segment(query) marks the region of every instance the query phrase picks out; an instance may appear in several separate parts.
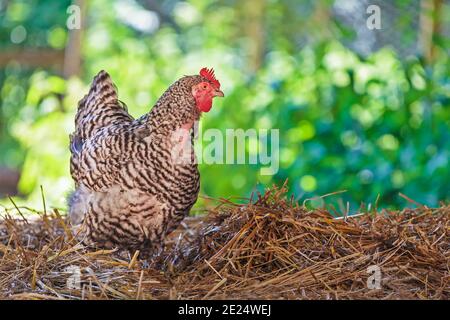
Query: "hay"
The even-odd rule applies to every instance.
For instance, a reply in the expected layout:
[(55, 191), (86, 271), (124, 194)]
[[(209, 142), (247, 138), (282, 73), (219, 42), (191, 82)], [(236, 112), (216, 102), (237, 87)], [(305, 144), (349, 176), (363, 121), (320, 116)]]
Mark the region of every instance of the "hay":
[[(392, 212), (369, 213), (356, 217), (335, 220), (326, 209), (310, 210), (286, 197), (286, 188), (274, 188), (246, 204), (237, 204), (223, 199), (207, 216), (187, 218), (180, 228), (171, 235), (162, 254), (148, 263), (139, 257), (139, 252), (88, 250), (74, 240), (71, 229), (56, 209), (31, 220), (25, 213), (26, 209), (17, 209), (23, 217), (15, 220), (6, 212), (0, 224), (0, 298), (15, 299), (279, 299), (450, 299), (449, 272), (450, 245), (449, 240), (449, 205), (434, 209), (424, 207)], [(371, 286), (374, 275), (368, 271), (378, 269), (381, 276), (380, 290)]]

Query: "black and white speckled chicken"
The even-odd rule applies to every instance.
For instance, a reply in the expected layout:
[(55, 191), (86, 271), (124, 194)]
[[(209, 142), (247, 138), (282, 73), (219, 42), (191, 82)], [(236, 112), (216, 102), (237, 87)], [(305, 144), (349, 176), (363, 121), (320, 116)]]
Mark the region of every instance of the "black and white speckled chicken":
[(180, 161), (180, 146), (193, 146), (192, 128), (203, 112), (208, 112), (212, 106), (212, 99), (223, 94), (212, 70), (203, 68), (198, 75), (184, 76), (169, 87), (159, 99), (150, 112), (137, 119), (133, 119), (119, 100), (116, 89), (108, 73), (101, 71), (94, 79), (89, 92), (79, 103), (75, 121), (75, 132), (71, 135), (70, 144), (71, 157), (70, 170), (76, 189), (69, 202), (69, 215), (73, 224), (80, 226), (80, 235), (86, 245), (106, 248), (117, 247), (132, 249), (152, 248), (159, 247), (166, 235), (176, 228), (197, 200), (200, 183), (200, 177), (192, 148), (189, 148), (189, 161)]

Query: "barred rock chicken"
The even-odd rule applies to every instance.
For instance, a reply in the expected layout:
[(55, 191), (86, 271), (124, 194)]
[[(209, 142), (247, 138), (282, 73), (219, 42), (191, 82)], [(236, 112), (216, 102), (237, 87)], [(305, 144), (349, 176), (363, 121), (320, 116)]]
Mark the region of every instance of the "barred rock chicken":
[[(213, 97), (223, 97), (219, 82), (214, 75), (214, 71), (203, 68), (198, 75), (184, 76), (169, 87), (159, 99), (150, 112), (137, 119), (130, 116), (122, 102), (118, 98), (116, 89), (108, 73), (101, 71), (94, 79), (89, 92), (79, 103), (75, 121), (75, 131), (70, 138), (71, 163), (70, 168), (76, 189), (69, 201), (69, 216), (73, 225), (79, 225), (83, 244), (105, 248), (118, 247), (129, 249), (153, 250), (160, 247), (166, 235), (175, 229), (191, 209), (198, 197), (200, 178), (194, 154), (191, 147), (190, 161), (178, 161), (176, 149), (181, 143), (192, 147), (193, 141), (192, 128), (195, 121), (199, 120), (202, 113), (210, 111)], [(185, 134), (177, 135), (180, 130)]]

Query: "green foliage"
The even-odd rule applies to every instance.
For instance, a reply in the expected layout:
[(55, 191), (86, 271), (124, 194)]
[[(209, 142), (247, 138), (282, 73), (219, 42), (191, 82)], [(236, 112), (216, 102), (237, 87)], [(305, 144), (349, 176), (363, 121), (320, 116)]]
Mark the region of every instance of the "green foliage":
[[(273, 27), (273, 33), (266, 36), (266, 51), (261, 66), (255, 73), (248, 70), (245, 50), (248, 39), (240, 31), (238, 4), (227, 6), (218, 1), (198, 0), (177, 3), (170, 23), (165, 23), (153, 33), (149, 34), (134, 29), (119, 19), (115, 4), (123, 1), (98, 0), (90, 3), (88, 25), (84, 33), (83, 52), (84, 71), (82, 79), (63, 79), (51, 70), (30, 70), (13, 63), (0, 72), (1, 98), (0, 164), (21, 168), (20, 192), (28, 196), (27, 203), (40, 202), (39, 185), (43, 185), (48, 201), (55, 206), (64, 206), (64, 198), (72, 185), (68, 167), (68, 135), (73, 129), (73, 119), (77, 102), (87, 91), (90, 80), (101, 68), (109, 71), (119, 89), (120, 99), (126, 102), (132, 115), (138, 116), (148, 111), (164, 90), (181, 75), (197, 73), (202, 66), (213, 66), (225, 92), (225, 99), (215, 101), (212, 111), (202, 118), (202, 129), (218, 128), (224, 133), (226, 128), (259, 129), (279, 128), (280, 132), (280, 170), (276, 176), (261, 176), (257, 165), (201, 164), (202, 193), (214, 197), (249, 196), (253, 190), (289, 179), (290, 191), (300, 200), (345, 189), (347, 192), (334, 197), (341, 206), (348, 201), (356, 208), (362, 202), (374, 204), (379, 194), (378, 206), (403, 207), (406, 201), (397, 195), (401, 192), (418, 201), (431, 206), (449, 198), (450, 108), (450, 62), (447, 54), (440, 54), (433, 68), (426, 67), (418, 57), (399, 58), (393, 49), (384, 48), (364, 59), (342, 45), (340, 41), (325, 38), (299, 49), (289, 38), (296, 30), (280, 25), (284, 14), (297, 3), (268, 4), (267, 24)], [(38, 44), (31, 42), (23, 45), (61, 48), (68, 37), (65, 27), (66, 6), (60, 4), (46, 20), (46, 26), (33, 20), (30, 13), (40, 9), (40, 2), (16, 2), (29, 9), (8, 8), (7, 16), (13, 17), (2, 25), (0, 45), (5, 45), (17, 19), (37, 35), (34, 39), (45, 39)], [(45, 38), (40, 34), (43, 28), (47, 30)], [(200, 200), (199, 206), (208, 204)]]

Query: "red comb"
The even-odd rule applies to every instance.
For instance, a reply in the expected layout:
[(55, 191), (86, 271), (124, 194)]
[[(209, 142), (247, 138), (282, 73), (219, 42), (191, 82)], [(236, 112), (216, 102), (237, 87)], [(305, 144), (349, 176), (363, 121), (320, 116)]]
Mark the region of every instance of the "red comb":
[(211, 69), (208, 69), (205, 67), (201, 69), (199, 74), (211, 82), (219, 88), (220, 88), (220, 82), (215, 78), (214, 71), (211, 67)]

